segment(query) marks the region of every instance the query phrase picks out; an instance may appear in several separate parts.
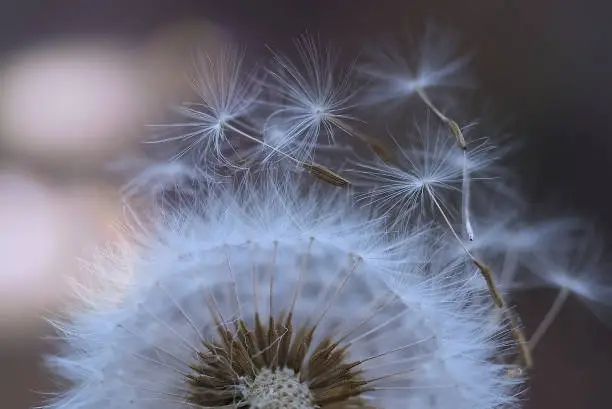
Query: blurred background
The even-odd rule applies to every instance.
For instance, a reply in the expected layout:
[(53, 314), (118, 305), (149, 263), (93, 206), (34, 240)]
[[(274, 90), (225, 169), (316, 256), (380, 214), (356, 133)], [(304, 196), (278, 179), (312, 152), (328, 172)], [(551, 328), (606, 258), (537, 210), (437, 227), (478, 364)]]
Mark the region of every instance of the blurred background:
[[(582, 215), (596, 221), (606, 233), (612, 232), (612, 195), (609, 190), (612, 173), (612, 124), (609, 111), (612, 106), (612, 3), (604, 0), (473, 0), (469, 1), (341, 0), (223, 0), (120, 0), (0, 0), (0, 313), (0, 393), (3, 409), (25, 409), (41, 402), (41, 392), (53, 391), (54, 383), (40, 364), (49, 344), (42, 338), (52, 333), (40, 315), (57, 309), (65, 300), (65, 277), (79, 273), (79, 256), (98, 243), (111, 239), (123, 211), (116, 191), (119, 178), (107, 169), (108, 163), (139, 152), (146, 131), (141, 126), (187, 92), (178, 73), (191, 63), (189, 51), (196, 45), (212, 48), (231, 37), (254, 53), (266, 53), (264, 45), (289, 52), (294, 38), (309, 31), (355, 55), (362, 45), (408, 29), (414, 33), (430, 21), (457, 31), (476, 54), (471, 67), (490, 106), (486, 106), (523, 147), (515, 162), (534, 206)], [(532, 409), (610, 408), (612, 403), (612, 331), (599, 323), (580, 303), (570, 300), (535, 354), (536, 366), (527, 396)], [(527, 332), (534, 329), (548, 309), (554, 294), (537, 290), (517, 300)]]

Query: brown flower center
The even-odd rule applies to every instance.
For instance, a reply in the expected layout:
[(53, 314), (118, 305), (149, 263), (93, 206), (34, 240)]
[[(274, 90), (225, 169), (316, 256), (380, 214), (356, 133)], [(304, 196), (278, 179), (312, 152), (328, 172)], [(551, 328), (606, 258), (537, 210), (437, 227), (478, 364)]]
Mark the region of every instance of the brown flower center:
[(258, 409), (310, 409), (319, 408), (324, 409), (375, 408), (365, 403), (360, 395), (368, 390), (368, 381), (362, 378), (362, 372), (359, 368), (361, 361), (349, 361), (346, 354), (348, 345), (341, 346), (328, 337), (313, 346), (313, 335), (318, 327), (308, 324), (293, 328), (291, 312), (284, 317), (282, 313), (279, 318), (269, 317), (268, 323), (262, 323), (259, 314), (255, 314), (253, 328), (249, 329), (245, 320), (235, 321), (232, 329), (220, 319), (216, 319), (218, 339), (211, 342), (205, 342), (203, 351), (199, 355), (199, 361), (191, 367), (194, 373), (188, 376), (191, 393), (189, 399), (191, 403), (205, 407), (232, 407)]

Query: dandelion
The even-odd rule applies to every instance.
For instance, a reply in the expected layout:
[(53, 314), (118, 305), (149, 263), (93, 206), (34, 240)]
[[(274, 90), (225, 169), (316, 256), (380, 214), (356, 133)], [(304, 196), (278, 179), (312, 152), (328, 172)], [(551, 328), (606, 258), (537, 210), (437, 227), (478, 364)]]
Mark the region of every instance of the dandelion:
[[(572, 236), (578, 231), (583, 229), (584, 221), (578, 218), (557, 218), (528, 222), (528, 214), (525, 209), (521, 209), (522, 202), (516, 199), (512, 201), (505, 200), (498, 202), (483, 203), (479, 211), (475, 226), (478, 234), (474, 240), (466, 244), (471, 252), (478, 255), (485, 255), (490, 262), (496, 265), (496, 280), (506, 291), (517, 292), (526, 290), (543, 283), (535, 271), (541, 264), (547, 260), (562, 247), (566, 246), (570, 254), (574, 251), (570, 249), (573, 242)], [(456, 258), (463, 250), (455, 247), (450, 250)], [(546, 267), (542, 270), (548, 271)]]
[[(155, 228), (141, 234), (137, 251), (130, 256), (132, 278), (119, 303), (86, 302), (90, 308), (74, 312), (70, 323), (59, 324), (69, 347), (63, 355), (50, 359), (56, 370), (75, 385), (48, 406), (65, 409), (110, 407), (155, 408), (394, 408), (400, 406), (474, 408), (491, 408), (513, 403), (519, 380), (506, 376), (509, 366), (499, 360), (509, 353), (505, 323), (490, 319), (490, 298), (472, 294), (462, 281), (453, 279), (448, 270), (432, 271), (417, 252), (429, 241), (427, 232), (404, 231), (390, 239), (380, 219), (355, 211), (346, 195), (315, 189), (302, 194), (278, 181), (257, 189), (218, 191), (191, 208), (169, 210)], [(106, 262), (98, 279), (113, 281), (114, 271)], [(124, 267), (124, 257), (108, 261)]]
[(114, 163), (108, 168), (113, 172), (119, 172), (126, 175), (127, 181), (121, 188), (121, 194), (127, 199), (142, 196), (158, 197), (167, 191), (179, 190), (183, 193), (189, 192), (194, 193), (198, 186), (221, 181), (220, 175), (207, 174), (198, 167), (191, 166), (184, 161), (177, 160), (169, 161), (156, 161), (152, 159), (139, 157), (131, 157)]
[[(409, 57), (403, 56), (396, 51), (401, 48), (396, 45), (388, 48), (376, 49), (372, 56), (372, 63), (362, 65), (361, 70), (373, 83), (366, 102), (373, 104), (379, 104), (383, 102), (392, 102), (396, 104), (409, 100), (413, 95), (417, 95), (422, 101), (452, 133), (460, 149), (466, 150), (467, 146), (462, 128), (455, 120), (445, 114), (440, 107), (450, 105), (449, 96), (445, 95), (444, 103), (433, 103), (429, 92), (433, 89), (441, 87), (445, 88), (460, 85), (464, 86), (468, 84), (467, 80), (459, 75), (469, 60), (466, 55), (457, 56), (455, 37), (441, 31), (430, 25), (423, 39)], [(471, 235), (468, 215), (469, 211), (469, 171), (464, 166), (465, 207), (464, 223), (468, 235)]]
[[(609, 311), (612, 286), (601, 267), (602, 240), (594, 239), (580, 221), (564, 219), (531, 223), (524, 216), (524, 202), (496, 162), (502, 152), (487, 138), (473, 137), (474, 121), (462, 127), (445, 113), (449, 105), (435, 90), (463, 83), (459, 75), (467, 60), (431, 31), (415, 52), (416, 60), (385, 51), (378, 54), (378, 63), (360, 66), (371, 80), (365, 103), (404, 102), (416, 94), (437, 123), (416, 124), (404, 139), (389, 135), (395, 149), (368, 135), (351, 113), (358, 93), (350, 80), (351, 69), (341, 70), (337, 54), (305, 36), (298, 44), (299, 63), (276, 54), (266, 82), (253, 77), (242, 68), (242, 55), (230, 50), (215, 57), (203, 54), (194, 84), (201, 100), (179, 109), (185, 120), (168, 126), (170, 130), (189, 130), (159, 141), (187, 141), (174, 159), (196, 148), (200, 155), (191, 161), (147, 162), (123, 190), (131, 204), (139, 204), (142, 197), (153, 203), (146, 221), (135, 217), (125, 235), (99, 254), (72, 285), (80, 307), (69, 310), (66, 318), (53, 321), (65, 343), (59, 354), (48, 359), (53, 369), (71, 384), (43, 409), (156, 408), (351, 409), (421, 408), (488, 409), (516, 407), (523, 387), (523, 371), (533, 366), (532, 352), (570, 295), (576, 295), (602, 318)], [(525, 331), (509, 301), (518, 291), (539, 286), (559, 288), (559, 294), (536, 331)], [(334, 170), (318, 162), (321, 149), (328, 154)], [(350, 135), (345, 144), (336, 142), (337, 133)], [(344, 173), (345, 162), (355, 166)]]

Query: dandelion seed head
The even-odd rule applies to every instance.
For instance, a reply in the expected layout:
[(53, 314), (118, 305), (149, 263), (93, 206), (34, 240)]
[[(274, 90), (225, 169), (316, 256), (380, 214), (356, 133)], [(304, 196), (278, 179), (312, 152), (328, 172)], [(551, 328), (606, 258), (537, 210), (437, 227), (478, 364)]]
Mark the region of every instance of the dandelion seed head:
[[(364, 103), (403, 102), (416, 94), (428, 116), (400, 137), (389, 134), (394, 150), (368, 125), (351, 116), (358, 91), (351, 79), (353, 66), (341, 68), (339, 54), (310, 37), (300, 39), (296, 61), (276, 53), (263, 78), (254, 77), (235, 48), (213, 55), (200, 53), (192, 82), (198, 98), (179, 107), (180, 121), (154, 127), (170, 134), (159, 135), (157, 142), (177, 141), (179, 151), (169, 163), (145, 162), (123, 190), (126, 200), (151, 200), (145, 217), (134, 216), (121, 237), (99, 252), (71, 284), (80, 307), (69, 310), (66, 319), (51, 321), (63, 340), (61, 351), (47, 361), (71, 386), (43, 407), (47, 409), (97, 409), (111, 407), (138, 409), (237, 408), (266, 409), (381, 409), (405, 407), (428, 409), (485, 409), (513, 407), (519, 400), (526, 371), (534, 365), (530, 354), (569, 294), (575, 295), (604, 320), (609, 319), (612, 285), (601, 262), (602, 246), (579, 221), (563, 219), (533, 223), (525, 219), (517, 189), (499, 178), (507, 171), (496, 162), (504, 151), (476, 133), (475, 122), (458, 121), (446, 113), (454, 97), (441, 91), (464, 84), (462, 70), (469, 59), (434, 29), (405, 57), (398, 47), (382, 48), (360, 70), (369, 77)], [(515, 292), (534, 287), (557, 287), (560, 295), (529, 340), (509, 301)], [(320, 158), (321, 151), (334, 152), (334, 158)], [(353, 136), (344, 145), (338, 135)]]
[[(381, 409), (419, 403), (425, 407), (490, 408), (511, 402), (515, 381), (505, 377), (506, 366), (494, 361), (503, 344), (497, 337), (507, 331), (502, 323), (482, 318), (488, 315), (489, 299), (470, 297), (468, 288), (447, 277), (426, 274), (422, 259), (411, 258), (410, 241), (417, 248), (427, 235), (405, 232), (405, 238), (389, 239), (380, 221), (355, 211), (343, 195), (300, 195), (285, 184), (270, 184), (258, 193), (254, 187), (238, 194), (224, 190), (196, 208), (164, 212), (166, 218), (150, 231), (137, 235), (141, 244), (129, 260), (134, 274), (119, 303), (89, 303), (97, 308), (74, 312), (71, 323), (57, 324), (71, 349), (50, 361), (56, 370), (76, 385), (50, 406), (67, 409), (113, 406), (138, 408), (237, 407), (286, 408), (343, 408), (360, 407)], [(96, 277), (112, 280), (112, 268)], [(122, 258), (109, 261), (125, 265)]]
[(305, 385), (301, 383), (293, 370), (284, 368), (275, 372), (268, 369), (264, 369), (259, 372), (251, 382), (246, 381), (243, 387), (244, 403), (254, 408), (265, 409), (314, 409), (312, 394)]

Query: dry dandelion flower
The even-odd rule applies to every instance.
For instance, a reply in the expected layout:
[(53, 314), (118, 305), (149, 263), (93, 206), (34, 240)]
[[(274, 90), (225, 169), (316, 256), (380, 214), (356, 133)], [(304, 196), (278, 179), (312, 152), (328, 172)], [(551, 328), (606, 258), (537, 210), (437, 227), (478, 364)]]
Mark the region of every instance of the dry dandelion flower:
[[(120, 288), (120, 295), (91, 291), (75, 284), (86, 308), (69, 311), (69, 320), (56, 323), (68, 347), (49, 362), (72, 386), (47, 405), (46, 409), (179, 409), (183, 408), (320, 409), (383, 409), (401, 407), (428, 409), (495, 409), (513, 407), (518, 403), (526, 370), (533, 366), (532, 351), (571, 291), (602, 313), (607, 312), (610, 285), (589, 262), (590, 276), (579, 275), (585, 263), (575, 266), (573, 224), (564, 220), (528, 225), (515, 203), (523, 202), (514, 187), (503, 181), (496, 163), (499, 153), (486, 137), (474, 138), (448, 111), (442, 90), (459, 84), (458, 75), (467, 61), (436, 37), (433, 46), (421, 45), (415, 61), (394, 55), (391, 49), (379, 54), (380, 66), (370, 63), (361, 69), (372, 78), (364, 103), (405, 100), (416, 95), (436, 126), (415, 126), (417, 137), (387, 141), (374, 139), (351, 114), (358, 96), (334, 55), (319, 52), (311, 40), (301, 42), (301, 66), (276, 54), (276, 66), (267, 70), (271, 82), (244, 73), (238, 53), (229, 52), (218, 59), (204, 58), (197, 84), (202, 101), (186, 104), (181, 111), (188, 121), (175, 123), (169, 129), (189, 128), (190, 132), (163, 139), (189, 141), (178, 157), (197, 147), (197, 157), (183, 163), (162, 164), (154, 161), (125, 186), (126, 195), (142, 196), (156, 203), (153, 223), (138, 223), (125, 240), (130, 251), (122, 251), (121, 241), (89, 268), (101, 289)], [(524, 274), (561, 288), (559, 299), (530, 339), (509, 300), (523, 288)], [(131, 280), (117, 284), (115, 273), (127, 270)], [(582, 254), (595, 263), (590, 243)], [(340, 134), (351, 135), (346, 146), (337, 141)], [(334, 154), (321, 160), (321, 149)], [(483, 180), (494, 186), (481, 189)]]
[[(184, 408), (390, 408), (407, 404), (421, 407), (490, 408), (512, 403), (518, 381), (505, 375), (512, 367), (497, 362), (498, 355), (507, 353), (508, 326), (488, 318), (491, 301), (445, 271), (430, 274), (420, 252), (430, 239), (427, 232), (404, 231), (393, 240), (386, 234), (381, 220), (354, 210), (344, 190), (316, 189), (300, 195), (282, 179), (258, 189), (218, 191), (196, 207), (169, 210), (153, 231), (139, 233), (139, 251), (130, 255), (133, 275), (120, 304), (74, 312), (72, 324), (58, 325), (71, 347), (65, 355), (51, 359), (57, 370), (76, 385), (49, 406), (57, 408)], [(96, 278), (113, 281), (112, 267)], [(123, 265), (126, 261), (119, 257), (110, 261)]]

